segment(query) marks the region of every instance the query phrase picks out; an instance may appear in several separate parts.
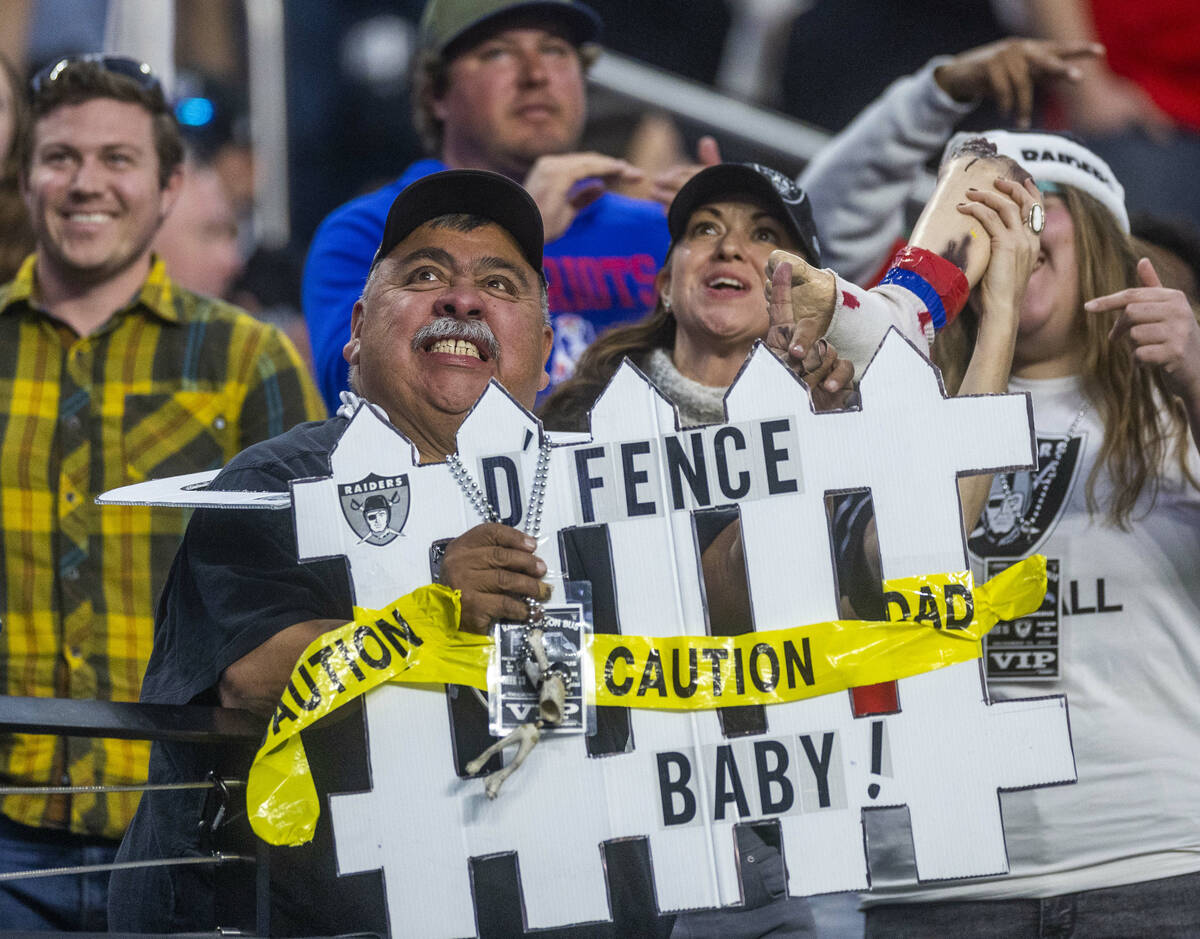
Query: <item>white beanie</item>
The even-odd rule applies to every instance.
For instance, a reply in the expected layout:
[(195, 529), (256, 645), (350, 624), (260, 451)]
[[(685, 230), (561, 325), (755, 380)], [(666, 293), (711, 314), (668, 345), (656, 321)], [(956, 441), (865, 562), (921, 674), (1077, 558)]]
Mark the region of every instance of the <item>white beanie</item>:
[(1118, 182), (1107, 163), (1096, 154), (1071, 138), (1049, 132), (1016, 132), (999, 130), (980, 132), (959, 132), (951, 138), (943, 155), (943, 163), (965, 140), (983, 138), (995, 145), (999, 154), (1011, 158), (1031, 174), (1036, 182), (1046, 181), (1071, 186), (1088, 193), (1109, 209), (1125, 233), (1130, 230), (1123, 186)]

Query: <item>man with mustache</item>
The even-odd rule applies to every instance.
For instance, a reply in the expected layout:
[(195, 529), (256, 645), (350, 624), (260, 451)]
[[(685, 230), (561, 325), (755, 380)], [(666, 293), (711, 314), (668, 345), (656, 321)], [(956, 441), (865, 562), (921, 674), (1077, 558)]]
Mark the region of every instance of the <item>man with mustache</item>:
[(586, 118), (585, 73), (601, 23), (593, 10), (572, 0), (429, 0), (421, 22), (419, 59), (412, 87), (413, 113), (431, 158), (415, 162), (397, 180), (334, 211), (324, 220), (313, 240), (305, 266), (303, 297), (318, 383), (331, 411), (348, 384), (341, 350), (352, 306), (360, 294), (391, 203), (399, 192), (418, 178), (446, 168), (484, 168), (522, 183), (536, 201), (545, 223), (545, 264), (556, 339), (549, 370), (552, 384), (569, 376), (576, 356), (605, 326), (637, 319), (654, 304), (654, 276), (665, 255), (668, 236), (663, 206), (606, 192), (608, 185), (641, 179), (641, 173), (624, 161), (597, 153), (576, 152)]
[[(354, 391), (416, 445), (422, 462), (440, 461), (456, 450), (456, 430), (493, 377), (527, 409), (547, 380), (543, 367), (552, 348), (542, 264), (543, 231), (536, 204), (520, 186), (494, 173), (461, 169), (421, 178), (395, 198), (344, 348)], [(280, 698), (299, 655), (312, 640), (352, 619), (352, 598), (344, 559), (298, 564), (292, 512), (233, 512), (197, 509), (165, 590), (155, 631), (155, 645), (143, 686), (143, 703), (214, 704), (251, 709), (267, 718)], [(484, 633), (494, 619), (523, 621), (529, 613), (526, 598), (549, 599), (545, 562), (535, 556), (535, 539), (502, 524), (480, 524), (447, 544), (438, 581), (461, 592), (461, 629)], [(141, 932), (204, 930), (235, 923), (217, 920), (214, 875), (208, 866), (175, 866), (116, 872), (111, 883), (110, 924), (118, 930)], [(349, 394), (337, 417), (303, 425), (236, 456), (213, 485), (221, 489), (286, 491), (294, 479), (330, 475), (330, 456), (360, 399)], [(286, 850), (289, 868), (272, 887), (272, 934), (337, 932), (355, 903), (354, 888), (341, 882), (322, 895), (318, 877), (295, 874), (306, 857), (332, 874), (331, 858), (307, 847)], [(204, 791), (146, 792), (119, 856), (125, 861), (202, 855), (197, 824), (204, 801)], [(156, 743), (151, 758), (152, 783), (203, 779), (212, 764), (199, 747)]]
[[(336, 417), (300, 426), (238, 454), (212, 485), (219, 490), (286, 492), (294, 480), (329, 477), (331, 455), (359, 404), (371, 407), (416, 446), (422, 463), (440, 462), (457, 450), (456, 433), (493, 377), (527, 409), (548, 380), (544, 368), (552, 342), (542, 264), (543, 228), (536, 204), (526, 191), (506, 177), (484, 171), (456, 169), (420, 178), (394, 200), (344, 347), (351, 386)], [(143, 703), (220, 705), (250, 709), (267, 720), (279, 703), (298, 659), (313, 640), (353, 619), (353, 599), (344, 557), (299, 563), (292, 512), (196, 510), (160, 603), (153, 652), (143, 685)], [(437, 566), (437, 582), (460, 591), (460, 629), (485, 634), (493, 621), (525, 621), (531, 600), (545, 602), (551, 595), (535, 539), (501, 523), (484, 523), (447, 542)], [(310, 844), (271, 852), (271, 935), (306, 935), (386, 929), (386, 913), (370, 878), (336, 878), (330, 823), (325, 812)], [(110, 926), (122, 932), (159, 933), (254, 925), (235, 921), (219, 878), (249, 880), (240, 867), (231, 876), (199, 863), (115, 871), (111, 884)], [(118, 857), (121, 862), (202, 857), (206, 854), (197, 825), (206, 803), (204, 790), (147, 790)], [(613, 935), (647, 935), (671, 928), (673, 916), (657, 914), (648, 857), (627, 851), (608, 871), (615, 898)], [(345, 792), (368, 787), (348, 749), (347, 710), (304, 730), (318, 791)], [(204, 779), (218, 759), (208, 749), (190, 744), (155, 743), (149, 781), (168, 785)], [(462, 713), (453, 703), (455, 747), (475, 754), (490, 741), (484, 728), (474, 749), (472, 714), (482, 729), (487, 712), (465, 699)], [(391, 501), (398, 479), (373, 474), (341, 498), (357, 500), (359, 513)], [(775, 917), (766, 876), (748, 887), (747, 929), (760, 909)], [(726, 910), (683, 916), (688, 934), (743, 914)], [(612, 726), (596, 734), (598, 752), (622, 752), (628, 731)], [(391, 529), (404, 535), (400, 507), (389, 514)], [(505, 894), (505, 884), (490, 882), (481, 892)]]

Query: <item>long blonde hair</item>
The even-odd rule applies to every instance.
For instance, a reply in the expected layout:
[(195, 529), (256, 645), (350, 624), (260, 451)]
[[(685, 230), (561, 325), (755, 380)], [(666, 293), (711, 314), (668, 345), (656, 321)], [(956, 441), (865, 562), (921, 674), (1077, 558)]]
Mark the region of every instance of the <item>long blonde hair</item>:
[[(1183, 477), (1197, 489), (1200, 484), (1188, 466), (1190, 447), (1187, 417), (1182, 404), (1168, 391), (1159, 369), (1136, 366), (1125, 347), (1112, 344), (1107, 338), (1118, 313), (1088, 314), (1080, 307), (1075, 314), (1075, 332), (1083, 352), (1080, 373), (1084, 395), (1098, 411), (1105, 429), (1099, 453), (1086, 484), (1087, 507), (1094, 516), (1101, 508), (1094, 492), (1102, 469), (1106, 467), (1114, 485), (1111, 500), (1104, 508), (1110, 524), (1128, 529), (1133, 509), (1143, 489), (1149, 491), (1151, 508), (1155, 502), (1167, 463), (1173, 457)], [(1136, 269), (1138, 258), (1128, 236), (1120, 229), (1110, 212), (1091, 196), (1066, 185), (1059, 192), (1073, 221), (1080, 302), (1139, 285)], [(977, 316), (970, 307), (937, 337), (932, 357), (942, 370), (947, 389), (955, 393), (961, 383), (977, 330)]]

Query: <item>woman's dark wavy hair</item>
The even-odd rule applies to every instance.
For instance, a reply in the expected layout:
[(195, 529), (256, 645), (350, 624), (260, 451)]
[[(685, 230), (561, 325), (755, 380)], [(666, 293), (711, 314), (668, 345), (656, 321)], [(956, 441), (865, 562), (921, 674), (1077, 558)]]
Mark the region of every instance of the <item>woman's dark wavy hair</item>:
[(626, 356), (642, 367), (649, 352), (655, 348), (672, 349), (675, 339), (676, 321), (672, 313), (666, 309), (660, 295), (653, 310), (637, 323), (616, 327), (606, 332), (588, 347), (578, 362), (573, 376), (556, 387), (538, 413), (547, 429), (587, 431), (588, 427), (588, 412)]

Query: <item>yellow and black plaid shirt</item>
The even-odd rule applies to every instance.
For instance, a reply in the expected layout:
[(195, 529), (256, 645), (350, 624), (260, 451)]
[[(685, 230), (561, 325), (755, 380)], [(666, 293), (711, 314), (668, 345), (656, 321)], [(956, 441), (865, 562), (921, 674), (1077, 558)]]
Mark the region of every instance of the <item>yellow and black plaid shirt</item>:
[[(33, 304), (34, 259), (28, 258), (12, 282), (0, 288), (0, 577), (0, 693), (136, 702), (152, 644), (154, 608), (187, 522), (185, 510), (95, 505), (94, 497), (112, 488), (148, 479), (217, 468), (246, 446), (279, 433), (304, 420), (325, 417), (323, 405), (292, 345), (279, 331), (225, 304), (174, 287), (157, 260), (138, 296), (92, 335), (81, 337)], [(0, 734), (0, 781), (5, 785), (116, 785), (145, 782), (149, 747), (145, 742)], [(139, 798), (137, 794), (6, 797), (0, 804), (3, 814), (21, 823), (118, 838), (129, 823)]]

